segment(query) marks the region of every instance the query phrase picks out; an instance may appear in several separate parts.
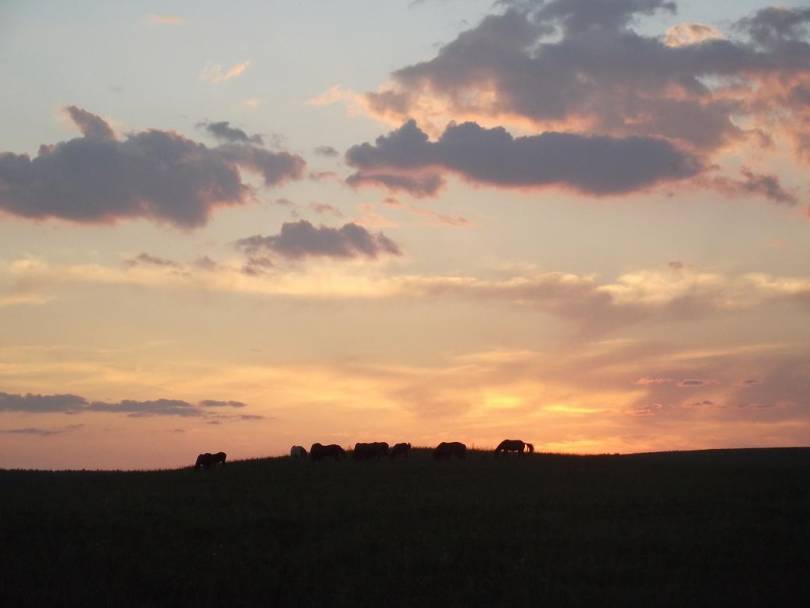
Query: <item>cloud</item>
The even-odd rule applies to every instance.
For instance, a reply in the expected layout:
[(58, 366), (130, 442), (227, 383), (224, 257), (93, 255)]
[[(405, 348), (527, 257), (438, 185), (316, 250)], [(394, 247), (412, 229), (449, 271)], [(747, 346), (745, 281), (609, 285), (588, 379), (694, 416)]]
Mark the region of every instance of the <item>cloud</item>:
[(181, 265), (177, 262), (146, 253), (141, 253), (133, 258), (129, 258), (124, 261), (124, 264), (129, 267), (144, 266), (153, 266), (176, 269), (180, 269)]
[(706, 41), (723, 39), (727, 37), (719, 30), (713, 26), (691, 22), (684, 22), (671, 27), (667, 29), (664, 37), (664, 41), (667, 46), (676, 47), (698, 44)]
[(434, 172), (412, 175), (383, 173), (378, 170), (372, 171), (360, 171), (348, 177), (345, 181), (350, 185), (356, 187), (367, 185), (373, 185), (385, 187), (392, 191), (403, 191), (418, 198), (435, 196), (443, 186), (445, 182), (441, 175)]
[(288, 259), (299, 259), (309, 257), (355, 258), (366, 258), (375, 259), (382, 255), (402, 255), (399, 247), (390, 239), (381, 232), (375, 234), (354, 223), (348, 223), (340, 228), (333, 228), (321, 225), (317, 227), (304, 219), (297, 222), (287, 222), (283, 224), (279, 234), (268, 236), (256, 235), (236, 241), (238, 248), (251, 255), (262, 253), (279, 256)]
[(203, 128), (209, 133), (218, 139), (225, 142), (263, 145), (263, 140), (260, 134), (255, 134), (250, 136), (243, 130), (235, 127), (231, 127), (229, 121), (220, 121), (218, 122), (202, 122), (197, 124), (197, 126)]
[(239, 401), (235, 401), (231, 400), (227, 401), (207, 400), (199, 401), (199, 405), (206, 407), (223, 408), (221, 407), (240, 408), (246, 407), (247, 404)]
[(185, 21), (184, 17), (175, 15), (148, 14), (146, 18), (149, 23), (157, 25), (182, 25)]
[(313, 202), (308, 205), (309, 208), (318, 214), (329, 214), (333, 215), (337, 217), (343, 217), (342, 212), (336, 207), (330, 204)]
[[(336, 84), (311, 104), (346, 103), (352, 112), (364, 112), (396, 127), (412, 119), (421, 131), (440, 141), (458, 123), (473, 123), (492, 140), (495, 126), (530, 136), (510, 148), (531, 148), (545, 161), (553, 143), (562, 158), (588, 156), (596, 178), (612, 172), (626, 154), (629, 162), (619, 167), (619, 176), (652, 149), (651, 164), (640, 167), (640, 185), (665, 179), (688, 179), (701, 173), (697, 168), (711, 167), (751, 146), (761, 152), (763, 143), (770, 141), (772, 155), (791, 143), (794, 154), (783, 155), (796, 162), (810, 162), (810, 8), (766, 8), (735, 22), (726, 32), (705, 23), (680, 23), (658, 34), (636, 23), (656, 13), (674, 14), (677, 3), (660, 0), (607, 0), (601, 3), (578, 0), (500, 0), (497, 10), (441, 47), (432, 58), (396, 69), (387, 85), (360, 95)], [(474, 171), (448, 163), (443, 169), (456, 171), (479, 183), (503, 185), (502, 174), (527, 166), (509, 153), (504, 164), (485, 154), (488, 166)], [(743, 176), (733, 193), (762, 196), (777, 202), (790, 202), (792, 195), (780, 186), (776, 175), (766, 181)], [(414, 179), (413, 171), (362, 171), (351, 177), (350, 184), (374, 183), (414, 191), (396, 180)], [(551, 177), (564, 168), (543, 170), (548, 182), (569, 183), (584, 194), (604, 194), (603, 185), (583, 183), (580, 165), (572, 161), (567, 166), (574, 176)], [(609, 188), (618, 193), (637, 189), (625, 175)], [(611, 157), (605, 150), (608, 142), (618, 151), (611, 164), (601, 164)], [(661, 171), (660, 163), (675, 155), (671, 172)], [(451, 161), (473, 153), (455, 149)], [(482, 178), (485, 169), (497, 174)], [(388, 158), (391, 167), (402, 166)]]
[(237, 408), (246, 407), (244, 403), (236, 401), (203, 400), (196, 404), (181, 400), (171, 399), (160, 399), (144, 401), (130, 400), (125, 399), (117, 402), (92, 401), (80, 396), (68, 394), (43, 395), (37, 394), (11, 394), (0, 391), (0, 412), (16, 412), (33, 414), (54, 413), (76, 414), (91, 413), (110, 413), (123, 414), (133, 417), (162, 416), (197, 417), (207, 417), (206, 408), (219, 408), (226, 407)]
[(335, 157), (339, 156), (339, 152), (333, 147), (328, 145), (320, 145), (322, 146), (317, 146), (314, 150), (315, 153), (321, 156), (330, 157)]
[(86, 139), (111, 140), (115, 140), (115, 135), (111, 127), (100, 117), (75, 106), (67, 106), (65, 111)]
[(426, 133), (420, 130), (414, 121), (409, 121), (399, 129), (377, 139), (374, 145), (367, 143), (350, 148), (346, 154), (347, 163), (359, 170), (350, 180), (350, 184), (373, 180), (377, 174), (392, 171), (403, 173), (443, 170), (454, 172), (471, 181), (507, 187), (533, 188), (552, 185), (565, 186), (593, 195), (619, 194), (647, 187), (659, 182), (680, 180), (696, 175), (702, 169), (698, 160), (662, 139), (635, 137), (619, 138), (548, 132), (536, 136), (514, 137), (502, 128), (485, 129), (474, 123), (450, 124), (436, 142), (430, 142)]
[(58, 428), (50, 428), (30, 427), (7, 429), (0, 429), (0, 434), (15, 435), (25, 435), (43, 437), (47, 437), (65, 433), (82, 427), (85, 425), (78, 424), (76, 425), (70, 425)]
[(82, 132), (82, 137), (50, 145), (41, 145), (37, 157), (9, 152), (0, 152), (0, 210), (18, 216), (35, 219), (56, 218), (85, 223), (113, 222), (124, 218), (145, 218), (186, 228), (204, 225), (215, 207), (245, 204), (253, 199), (253, 190), (243, 182), (240, 172), (244, 170), (261, 174), (267, 187), (302, 177), (305, 163), (301, 157), (284, 152), (273, 152), (250, 145), (231, 143), (211, 148), (170, 131), (150, 130), (126, 134), (122, 140), (116, 139), (112, 130), (102, 118), (71, 105), (66, 111)]
[(221, 64), (209, 63), (204, 67), (199, 76), (201, 80), (214, 84), (220, 84), (234, 78), (241, 76), (251, 64), (249, 60), (233, 65), (225, 69)]
[(778, 177), (771, 174), (758, 174), (745, 167), (740, 172), (742, 179), (734, 179), (722, 176), (707, 179), (707, 185), (729, 196), (759, 195), (773, 202), (789, 205), (796, 205), (798, 201), (797, 195), (783, 187)]

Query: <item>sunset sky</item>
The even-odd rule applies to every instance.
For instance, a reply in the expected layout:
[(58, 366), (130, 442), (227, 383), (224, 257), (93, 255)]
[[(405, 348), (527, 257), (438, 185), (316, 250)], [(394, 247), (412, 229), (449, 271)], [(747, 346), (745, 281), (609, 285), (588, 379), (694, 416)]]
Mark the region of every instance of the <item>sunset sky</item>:
[(507, 436), (532, 441), (539, 451), (589, 453), (809, 444), (810, 433), (810, 6), (786, 1), (775, 7), (752, 0), (411, 0), (60, 2), (9, 0), (0, 8), (0, 468), (155, 468), (187, 465), (200, 451), (226, 451), (230, 458), (280, 455), (294, 445), (382, 440), (428, 445), (449, 439), (488, 449)]

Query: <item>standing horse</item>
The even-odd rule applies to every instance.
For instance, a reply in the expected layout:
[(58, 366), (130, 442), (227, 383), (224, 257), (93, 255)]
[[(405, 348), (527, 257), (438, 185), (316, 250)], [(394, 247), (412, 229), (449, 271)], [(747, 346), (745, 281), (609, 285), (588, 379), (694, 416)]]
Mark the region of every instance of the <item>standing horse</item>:
[(291, 447), (290, 452), (290, 457), (293, 459), (303, 459), (307, 457), (308, 453), (306, 449), (302, 446), (295, 445)]
[(204, 469), (208, 470), (218, 464), (224, 466), (227, 456), (225, 452), (219, 452), (214, 454), (208, 453), (203, 453), (198, 455), (194, 468), (196, 470)]
[(310, 457), (312, 461), (320, 461), (326, 459), (331, 459), (337, 461), (345, 458), (345, 450), (340, 446), (335, 444), (325, 445), (319, 443), (315, 443), (311, 446), (310, 453)]
[(356, 443), (353, 452), (353, 458), (356, 460), (369, 460), (374, 459), (379, 460), (388, 455), (389, 449), (389, 444), (386, 442), (374, 442), (370, 443)]
[(458, 442), (441, 442), (434, 450), (433, 455), (435, 460), (448, 460), (454, 457), (461, 459), (465, 458), (467, 449), (465, 444)]
[(534, 453), (534, 448), (533, 444), (525, 442), (521, 440), (515, 440), (505, 439), (495, 449), (494, 454), (497, 456), (504, 453), (509, 453), (524, 454), (524, 450), (528, 449), (529, 453)]
[(399, 457), (402, 457), (406, 459), (409, 458), (411, 447), (411, 443), (397, 443), (391, 448), (389, 456), (392, 461)]

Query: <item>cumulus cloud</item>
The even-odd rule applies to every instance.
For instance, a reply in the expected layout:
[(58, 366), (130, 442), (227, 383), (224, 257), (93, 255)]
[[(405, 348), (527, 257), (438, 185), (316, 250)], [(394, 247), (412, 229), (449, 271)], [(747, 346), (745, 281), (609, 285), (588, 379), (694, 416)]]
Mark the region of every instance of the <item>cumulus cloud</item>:
[(287, 222), (283, 224), (279, 234), (266, 236), (256, 235), (237, 241), (237, 247), (251, 256), (262, 254), (276, 255), (288, 259), (300, 259), (308, 257), (365, 258), (375, 259), (383, 255), (402, 255), (399, 246), (381, 232), (371, 233), (365, 228), (354, 223), (348, 223), (338, 229), (321, 225), (317, 227), (304, 219), (297, 222)]
[(134, 417), (159, 416), (204, 417), (209, 415), (204, 409), (228, 407), (237, 408), (246, 407), (244, 403), (237, 401), (204, 400), (198, 403), (192, 403), (181, 400), (169, 399), (160, 399), (144, 401), (126, 400), (115, 402), (92, 401), (80, 396), (69, 394), (42, 395), (38, 394), (13, 394), (0, 392), (0, 412), (17, 412), (33, 414), (52, 413), (79, 414), (96, 412), (124, 414)]
[(142, 217), (190, 229), (204, 224), (215, 207), (244, 204), (253, 198), (253, 190), (243, 182), (240, 170), (260, 173), (268, 187), (303, 176), (305, 161), (300, 157), (284, 152), (273, 152), (251, 145), (230, 143), (211, 148), (169, 131), (151, 130), (131, 133), (118, 140), (104, 119), (72, 105), (66, 110), (82, 133), (82, 137), (50, 145), (42, 145), (36, 157), (8, 152), (0, 153), (0, 210), (11, 214), (34, 219), (57, 218), (80, 222), (112, 222), (120, 219)]
[[(680, 23), (657, 35), (636, 27), (638, 21), (656, 13), (674, 14), (677, 3), (663, 0), (607, 0), (594, 3), (582, 0), (501, 0), (499, 9), (440, 48), (435, 57), (395, 70), (389, 84), (360, 96), (337, 85), (310, 103), (347, 103), (395, 126), (414, 118), (419, 129), (440, 141), (457, 127), (452, 121), (474, 123), (493, 140), (493, 126), (509, 126), (521, 133), (538, 133), (534, 137), (516, 138), (504, 161), (496, 154), (488, 159), (489, 176), (480, 168), (441, 166), (483, 183), (503, 186), (506, 174), (520, 174), (532, 162), (516, 155), (518, 148), (529, 148), (545, 161), (553, 145), (562, 149), (557, 160), (587, 157), (595, 180), (619, 167), (619, 176), (633, 171), (635, 161), (652, 148), (650, 165), (640, 166), (640, 182), (694, 177), (698, 168), (714, 166), (718, 157), (741, 147), (793, 141), (796, 161), (810, 161), (810, 44), (808, 40), (809, 8), (767, 8), (739, 20), (726, 33), (708, 24)], [(776, 202), (790, 202), (792, 194), (781, 187), (776, 176), (745, 176), (741, 179), (728, 178), (725, 192), (765, 197)], [(349, 179), (353, 185), (373, 183), (416, 193), (413, 171), (392, 170), (402, 166), (389, 157), (390, 170), (359, 171)], [(587, 194), (604, 193), (603, 184), (582, 183), (583, 165), (571, 160), (560, 179), (552, 178), (551, 168), (540, 172), (549, 182), (568, 183)], [(432, 172), (433, 188), (419, 187), (422, 196), (436, 193), (441, 172)], [(607, 189), (624, 193), (635, 188), (618, 180)], [(454, 150), (452, 160), (462, 156), (468, 161), (473, 152)], [(605, 153), (608, 142), (617, 149), (615, 156)], [(656, 164), (674, 160), (668, 172)], [(397, 137), (398, 147), (407, 143)]]
[(229, 121), (220, 121), (216, 122), (200, 122), (197, 126), (203, 128), (209, 133), (219, 140), (234, 143), (250, 143), (263, 145), (263, 140), (260, 134), (255, 134), (250, 136), (243, 130), (230, 125)]
[[(450, 124), (436, 142), (431, 142), (415, 121), (409, 121), (399, 129), (377, 139), (374, 144), (365, 143), (351, 148), (346, 153), (346, 161), (359, 171), (348, 180), (354, 184), (375, 180), (377, 175), (386, 176), (386, 172), (417, 173), (439, 169), (454, 172), (471, 181), (509, 187), (533, 188), (552, 185), (565, 186), (594, 195), (618, 194), (650, 186), (658, 182), (680, 180), (696, 175), (702, 169), (699, 161), (663, 139), (638, 137), (617, 138), (604, 136), (586, 136), (568, 133), (548, 132), (534, 136), (514, 137), (502, 128), (485, 129), (474, 123)], [(399, 184), (399, 188), (408, 189), (407, 184)]]

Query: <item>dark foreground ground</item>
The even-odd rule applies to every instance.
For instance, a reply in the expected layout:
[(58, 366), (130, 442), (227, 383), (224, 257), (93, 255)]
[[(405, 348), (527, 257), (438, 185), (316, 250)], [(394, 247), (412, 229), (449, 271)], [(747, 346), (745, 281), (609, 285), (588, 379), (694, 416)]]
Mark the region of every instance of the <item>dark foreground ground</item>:
[(224, 470), (205, 473), (188, 470), (140, 473), (0, 471), (0, 606), (179, 606), (452, 606), (663, 605), (810, 606), (810, 448), (581, 457), (545, 455), (497, 459), (473, 452), (465, 462), (435, 463), (420, 451), (407, 463), (296, 463), (284, 458), (229, 463)]

